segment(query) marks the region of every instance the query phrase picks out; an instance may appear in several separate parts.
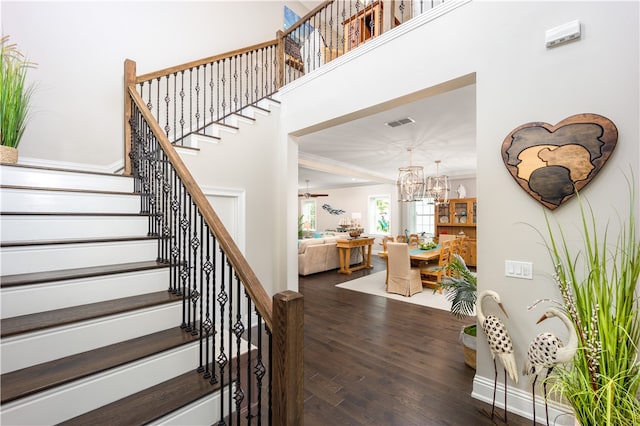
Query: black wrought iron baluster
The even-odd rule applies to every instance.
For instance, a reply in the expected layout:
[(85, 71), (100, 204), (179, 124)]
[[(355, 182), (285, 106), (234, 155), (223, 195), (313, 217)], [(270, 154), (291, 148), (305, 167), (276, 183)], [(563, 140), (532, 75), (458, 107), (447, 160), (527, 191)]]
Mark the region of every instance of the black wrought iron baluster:
[[(230, 389), (228, 401), (228, 412), (230, 415), (233, 411), (233, 405), (232, 403), (233, 395), (231, 391), (235, 386), (237, 389), (237, 383), (234, 382), (232, 368), (234, 359), (233, 354), (233, 340), (234, 336), (233, 329), (233, 311), (234, 306), (233, 302), (234, 298), (233, 270), (228, 258), (226, 263), (228, 270), (228, 291), (229, 295), (228, 308), (228, 337), (229, 368), (227, 369), (228, 381)], [(235, 362), (237, 363), (239, 354), (236, 354)], [(232, 385), (236, 384), (236, 386)]]
[(184, 129), (186, 122), (184, 114), (185, 114), (184, 108), (185, 104), (185, 98), (184, 83), (185, 69), (180, 72), (181, 75), (180, 90), (179, 94), (180, 98), (180, 118), (179, 122), (181, 127), (180, 141), (185, 137), (185, 129)]
[(258, 83), (259, 77), (258, 79), (259, 73), (259, 61), (260, 63), (259, 55), (259, 51), (255, 51), (254, 53), (255, 57), (255, 63), (253, 67), (254, 73), (254, 82), (253, 86), (254, 90), (254, 99), (260, 99), (259, 94), (259, 81)]
[[(343, 47), (345, 51), (350, 50), (347, 48), (350, 41), (349, 34), (349, 30), (344, 28), (344, 26), (343, 25), (342, 38), (340, 39), (340, 43)], [(341, 21), (344, 22), (346, 19), (346, 11), (345, 4), (343, 1), (342, 10), (342, 17)]]
[[(258, 419), (257, 422), (258, 426), (262, 424), (262, 390), (263, 388), (262, 383), (266, 370), (263, 360), (263, 336), (262, 329), (263, 325), (262, 318), (256, 308), (255, 310), (257, 321), (257, 350), (256, 363), (254, 369), (254, 374), (256, 378), (257, 393), (256, 397), (257, 403), (257, 415)], [(251, 300), (249, 298), (249, 304), (251, 304)], [(269, 402), (268, 407), (272, 406)], [(252, 342), (250, 338), (248, 342)], [(247, 311), (251, 313), (251, 310)]]
[[(236, 342), (236, 386), (234, 390), (234, 398), (236, 406), (237, 420), (237, 425), (240, 426), (241, 412), (241, 405), (245, 397), (245, 393), (242, 386), (241, 375), (241, 347), (242, 337), (245, 331), (245, 327), (242, 321), (242, 311), (241, 307), (243, 298), (241, 297), (242, 291), (242, 286), (239, 278), (237, 274), (234, 274), (236, 281), (236, 319), (233, 327), (233, 331)], [(249, 347), (247, 353), (247, 363), (250, 363), (250, 357), (251, 353), (249, 340)], [(250, 381), (251, 376), (247, 375), (246, 382)], [(251, 388), (248, 384), (246, 388)]]
[(247, 414), (246, 419), (250, 420), (254, 417), (252, 403), (252, 371), (251, 371), (253, 360), (253, 351), (251, 350), (253, 342), (252, 337), (253, 326), (251, 312), (252, 314), (251, 303), (251, 299), (245, 291), (247, 319), (247, 335), (246, 337), (248, 349), (246, 365), (246, 373), (247, 381), (246, 385), (247, 401)]
[[(189, 130), (192, 132), (197, 129), (200, 129), (200, 120), (201, 116), (200, 111), (200, 69), (200, 65), (196, 69), (196, 84), (195, 89), (196, 97), (195, 101), (196, 109), (195, 115), (196, 121), (196, 125), (194, 129), (193, 125)], [(191, 77), (193, 78), (193, 73)]]
[(180, 202), (180, 192), (181, 186), (176, 171), (172, 168), (172, 181), (171, 204), (171, 230), (171, 255), (170, 278), (170, 282), (169, 291), (177, 296), (181, 295), (179, 284), (180, 258), (179, 242), (180, 228), (179, 224)]
[(214, 77), (215, 71), (214, 66), (215, 64), (216, 63), (212, 62), (208, 65), (211, 70), (211, 76), (209, 82), (209, 89), (211, 96), (211, 100), (209, 103), (209, 113), (211, 117), (209, 120), (210, 123), (213, 123), (213, 118), (214, 114), (216, 111), (214, 99), (215, 99), (213, 95), (215, 88)]
[(190, 303), (193, 289), (192, 288), (191, 272), (194, 268), (192, 256), (192, 215), (193, 203), (190, 194), (189, 195), (185, 189), (186, 196), (184, 200), (185, 204), (185, 215), (186, 219), (184, 224), (185, 228), (185, 239), (183, 247), (185, 252), (185, 268), (183, 272), (185, 283), (185, 293), (182, 298), (187, 302), (184, 305), (186, 321), (185, 332), (191, 332), (191, 305)]
[(172, 83), (173, 91), (173, 97), (172, 95), (173, 103), (172, 113), (173, 119), (173, 137), (170, 141), (174, 144), (177, 139), (177, 72), (172, 73), (172, 77), (173, 85)]
[[(220, 306), (220, 344), (219, 353), (216, 360), (217, 360), (220, 382), (220, 412), (224, 414), (225, 375), (225, 370), (228, 360), (225, 350), (225, 310), (228, 297), (225, 287), (225, 268), (221, 266), (221, 276), (220, 291), (218, 295), (217, 300)], [(221, 265), (224, 265), (225, 261), (225, 254), (221, 250)], [(223, 419), (217, 424), (224, 424)]]
[[(201, 369), (197, 370), (204, 373), (203, 377), (207, 379), (211, 377), (210, 365), (210, 357), (209, 340), (211, 336), (211, 331), (213, 326), (212, 321), (212, 312), (209, 310), (212, 308), (211, 299), (212, 273), (215, 274), (214, 264), (211, 258), (211, 244), (213, 239), (213, 247), (215, 247), (215, 237), (212, 235), (208, 225), (205, 225), (205, 231), (203, 231), (203, 236), (206, 236), (205, 251), (205, 260), (202, 268), (205, 274), (203, 285), (204, 289), (205, 311), (201, 316), (201, 329), (199, 351), (201, 355)], [(204, 354), (204, 360), (202, 360), (202, 354)]]
[[(216, 355), (216, 338), (219, 332), (218, 331), (217, 311), (215, 301), (212, 299), (217, 297), (218, 267), (217, 269), (218, 261), (217, 262), (219, 252), (221, 257), (223, 254), (216, 249), (217, 245), (215, 235), (212, 234), (212, 274), (213, 280), (211, 288), (211, 296), (212, 300), (211, 313), (212, 323), (211, 344), (212, 348), (211, 353), (211, 368), (212, 372), (210, 382), (212, 384), (218, 383), (215, 366), (213, 365)], [(209, 367), (209, 363), (207, 359), (207, 367)]]
[(217, 100), (216, 104), (216, 108), (217, 112), (216, 119), (217, 122), (220, 118), (220, 92), (221, 88), (220, 79), (220, 60), (219, 60), (217, 61), (216, 62), (216, 73), (217, 83), (216, 100)]
[(162, 237), (161, 241), (162, 245), (161, 260), (164, 263), (168, 263), (170, 259), (171, 235), (171, 225), (170, 220), (171, 210), (170, 206), (171, 194), (170, 173), (172, 169), (166, 156), (163, 152), (163, 162), (162, 166), (163, 172), (163, 180), (162, 184), (163, 194), (163, 199), (161, 212), (162, 218)]
[(226, 64), (227, 60), (223, 58), (222, 62), (222, 66), (223, 72), (221, 79), (222, 87), (222, 99), (221, 106), (222, 110), (221, 117), (218, 118), (222, 118), (226, 117), (226, 109), (227, 105), (226, 100), (226, 92), (227, 88), (226, 81)]
[(244, 72), (245, 80), (245, 90), (243, 94), (245, 99), (245, 105), (249, 105), (253, 103), (251, 99), (250, 98), (250, 90), (249, 92), (250, 84), (250, 69), (249, 67), (251, 62), (252, 54), (249, 52), (245, 61), (245, 66), (243, 72)]
[(188, 236), (187, 234), (189, 226), (187, 216), (190, 203), (188, 205), (186, 190), (181, 182), (181, 212), (180, 226), (181, 230), (179, 242), (181, 245), (180, 252), (181, 256), (180, 265), (181, 293), (182, 291), (182, 321), (181, 328), (186, 329), (188, 325), (187, 313), (188, 307), (188, 290), (189, 266), (187, 257), (189, 253), (188, 246)]
[(273, 360), (271, 354), (273, 354), (273, 339), (271, 335), (271, 331), (265, 326), (265, 329), (269, 337), (268, 340), (268, 352), (269, 356), (268, 361), (268, 412), (269, 421), (268, 424), (271, 425), (273, 424), (273, 412), (272, 408), (273, 394)]
[(164, 128), (166, 136), (169, 138), (169, 134), (171, 129), (169, 118), (170, 105), (171, 99), (169, 95), (169, 83), (170, 81), (169, 76), (165, 76), (166, 86), (164, 99), (165, 103), (165, 110), (166, 108), (165, 115), (165, 124)]
[(238, 62), (239, 58), (236, 54), (233, 58), (232, 64), (233, 66), (233, 103), (234, 104), (233, 109), (237, 113), (239, 109), (238, 90), (240, 83), (238, 80)]
[(190, 209), (190, 217), (192, 236), (190, 240), (190, 263), (192, 272), (191, 277), (191, 288), (190, 292), (191, 308), (189, 317), (191, 320), (191, 325), (187, 328), (194, 336), (198, 334), (197, 323), (197, 309), (201, 294), (199, 287), (199, 279), (198, 281), (199, 270), (202, 263), (198, 263), (198, 254), (200, 250), (201, 244), (200, 238), (198, 232), (198, 218), (201, 217), (198, 208), (191, 198)]

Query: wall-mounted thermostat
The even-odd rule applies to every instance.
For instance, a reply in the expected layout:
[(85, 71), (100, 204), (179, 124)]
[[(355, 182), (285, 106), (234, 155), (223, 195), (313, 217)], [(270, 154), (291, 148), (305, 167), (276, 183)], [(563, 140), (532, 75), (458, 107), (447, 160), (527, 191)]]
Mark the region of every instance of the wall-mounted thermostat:
[(547, 30), (545, 34), (546, 43), (546, 47), (549, 48), (580, 38), (581, 34), (581, 25), (579, 20), (575, 20), (554, 28)]

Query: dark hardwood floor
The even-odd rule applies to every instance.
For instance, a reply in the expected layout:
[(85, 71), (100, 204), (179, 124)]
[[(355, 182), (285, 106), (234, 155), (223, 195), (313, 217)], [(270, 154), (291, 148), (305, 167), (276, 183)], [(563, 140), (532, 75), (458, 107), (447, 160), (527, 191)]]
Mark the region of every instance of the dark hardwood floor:
[[(407, 426), (412, 425), (501, 425), (506, 424), (498, 418), (491, 419), (481, 412), (492, 407), (471, 397), (474, 370), (464, 364), (463, 350), (458, 340), (459, 329), (466, 321), (456, 319), (449, 312), (334, 287), (339, 283), (384, 270), (385, 264), (375, 255), (374, 269), (357, 271), (350, 276), (339, 274), (335, 270), (299, 278), (299, 290), (304, 296), (305, 311), (304, 388), (305, 395), (304, 412), (306, 426), (327, 425)], [(508, 425), (530, 425), (532, 421), (509, 413)], [(497, 409), (498, 416), (503, 417), (503, 409)]]

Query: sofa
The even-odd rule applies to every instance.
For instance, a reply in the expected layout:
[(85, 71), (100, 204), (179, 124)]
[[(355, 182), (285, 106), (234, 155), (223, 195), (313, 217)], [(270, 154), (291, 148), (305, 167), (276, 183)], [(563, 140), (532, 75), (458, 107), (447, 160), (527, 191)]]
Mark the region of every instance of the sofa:
[[(299, 275), (304, 276), (320, 272), (336, 269), (340, 267), (339, 251), (335, 240), (349, 238), (348, 234), (338, 234), (331, 236), (326, 236), (319, 238), (312, 238), (299, 240), (298, 247), (298, 265)], [(350, 265), (357, 264), (362, 262), (361, 250), (351, 250)]]

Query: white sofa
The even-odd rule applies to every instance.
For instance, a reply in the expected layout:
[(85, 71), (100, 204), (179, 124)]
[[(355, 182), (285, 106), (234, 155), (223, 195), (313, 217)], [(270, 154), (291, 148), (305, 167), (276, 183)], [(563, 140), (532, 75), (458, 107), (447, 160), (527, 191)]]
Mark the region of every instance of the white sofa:
[[(340, 267), (339, 255), (336, 240), (343, 238), (349, 238), (347, 234), (342, 235), (330, 236), (319, 238), (304, 239), (299, 241), (298, 254), (298, 263), (299, 275), (304, 276), (315, 273), (336, 269)], [(351, 250), (350, 265), (357, 264), (362, 261), (361, 250)]]

